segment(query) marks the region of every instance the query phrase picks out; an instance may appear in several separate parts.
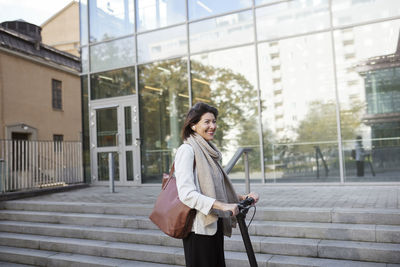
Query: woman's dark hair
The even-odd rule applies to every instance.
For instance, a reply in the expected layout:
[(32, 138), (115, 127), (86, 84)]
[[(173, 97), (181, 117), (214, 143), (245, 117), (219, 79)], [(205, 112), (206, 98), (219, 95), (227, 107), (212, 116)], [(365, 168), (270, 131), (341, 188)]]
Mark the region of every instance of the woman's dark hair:
[(194, 132), (191, 127), (199, 122), (203, 114), (208, 113), (212, 113), (217, 119), (218, 114), (218, 110), (214, 107), (202, 102), (198, 102), (189, 110), (186, 116), (182, 130), (182, 139), (185, 140), (192, 134), (194, 133)]

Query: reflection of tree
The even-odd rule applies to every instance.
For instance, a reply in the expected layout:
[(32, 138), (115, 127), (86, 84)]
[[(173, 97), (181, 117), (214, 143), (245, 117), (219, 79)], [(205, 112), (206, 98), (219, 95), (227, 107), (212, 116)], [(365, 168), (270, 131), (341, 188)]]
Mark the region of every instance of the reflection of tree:
[[(142, 146), (142, 162), (144, 179), (150, 182), (151, 176), (159, 180), (161, 172), (167, 171), (171, 162), (171, 149), (177, 148), (181, 142), (180, 137), (180, 130), (189, 107), (189, 102), (187, 84), (187, 60), (169, 60), (161, 62), (140, 66), (139, 70), (140, 106)], [(217, 107), (219, 111), (218, 129), (215, 140), (218, 147), (224, 150), (228, 144), (232, 144), (242, 146), (255, 145), (259, 144), (257, 108), (257, 93), (251, 84), (243, 75), (235, 73), (231, 70), (204, 65), (195, 61), (191, 61), (192, 75), (193, 103), (203, 101)], [(259, 169), (260, 164), (259, 151), (255, 151), (250, 159), (252, 164)]]
[(140, 97), (141, 135), (143, 140), (141, 150), (143, 171), (145, 176), (153, 176), (158, 180), (161, 178), (160, 174), (167, 171), (171, 163), (171, 150), (178, 147), (180, 143), (180, 130), (183, 124), (184, 116), (188, 109), (187, 68), (186, 60), (169, 60), (161, 62), (145, 65), (139, 67), (139, 87)]
[(132, 46), (134, 42), (132, 36), (127, 38), (118, 40), (97, 45), (91, 47), (90, 56), (92, 64), (97, 69), (109, 69), (119, 67), (132, 65), (134, 61), (134, 54)]
[[(310, 104), (309, 110), (304, 120), (301, 121), (297, 131), (298, 136), (297, 138), (297, 142), (308, 142), (331, 141), (337, 141), (336, 107), (335, 103), (330, 102), (326, 103), (322, 103), (321, 101), (315, 101)], [(342, 139), (350, 139), (354, 138), (357, 129), (360, 125), (360, 117), (363, 107), (360, 101), (354, 100), (351, 104), (349, 109), (342, 109), (340, 112), (341, 125)]]
[(236, 141), (238, 145), (258, 145), (257, 108), (257, 93), (253, 86), (242, 74), (236, 73), (229, 69), (206, 66), (196, 61), (191, 61), (192, 77), (193, 103), (204, 100), (217, 107), (219, 111), (218, 129), (215, 139), (218, 146), (225, 150), (228, 143), (227, 135), (230, 131), (235, 130), (235, 136), (233, 140), (228, 141)]

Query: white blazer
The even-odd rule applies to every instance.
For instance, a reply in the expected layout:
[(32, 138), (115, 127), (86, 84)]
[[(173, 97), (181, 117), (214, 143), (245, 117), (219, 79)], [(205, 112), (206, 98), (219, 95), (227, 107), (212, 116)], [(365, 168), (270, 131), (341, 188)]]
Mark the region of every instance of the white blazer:
[(199, 183), (196, 171), (193, 169), (194, 157), (194, 151), (191, 145), (187, 144), (182, 144), (178, 149), (175, 158), (175, 175), (179, 199), (186, 205), (197, 210), (197, 213), (193, 223), (192, 231), (197, 234), (208, 235), (214, 235), (217, 230), (217, 221), (207, 226), (205, 226), (201, 216), (198, 216), (201, 211), (205, 216), (209, 214), (216, 199), (204, 195), (200, 193)]

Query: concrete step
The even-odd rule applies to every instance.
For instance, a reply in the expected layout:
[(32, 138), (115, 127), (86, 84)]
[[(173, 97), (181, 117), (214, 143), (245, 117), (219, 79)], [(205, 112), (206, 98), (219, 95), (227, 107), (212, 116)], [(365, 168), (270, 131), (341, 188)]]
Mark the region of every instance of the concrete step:
[[(358, 224), (400, 225), (400, 209), (365, 209), (353, 208), (349, 209), (341, 208), (299, 208), (295, 207), (291, 208), (285, 207), (257, 207), (257, 211), (255, 216), (255, 220), (282, 221), (311, 222), (353, 223)], [(10, 201), (0, 202), (0, 209), (41, 211), (81, 213), (113, 214), (147, 216), (152, 212), (153, 205), (145, 204), (88, 203), (82, 202), (59, 202), (24, 200), (18, 200), (16, 201)], [(252, 216), (252, 210), (248, 214)]]
[[(131, 260), (144, 261), (151, 259), (155, 262), (171, 264), (184, 264), (182, 247), (173, 247), (167, 246), (138, 244), (132, 243), (82, 239), (25, 234), (9, 233), (0, 232), (0, 246), (11, 246), (34, 249), (40, 249), (57, 251), (65, 253), (77, 253), (95, 256), (103, 256), (119, 258)], [(252, 238), (253, 247), (259, 258), (269, 254), (287, 254), (297, 256), (299, 251), (305, 256), (324, 258), (347, 260), (367, 261), (387, 263), (400, 263), (400, 244), (395, 244), (364, 242), (326, 240), (314, 240), (279, 238)], [(238, 236), (231, 240), (227, 239), (227, 249), (233, 250), (234, 253), (244, 253), (243, 243)]]
[(122, 242), (155, 245), (171, 246), (176, 247), (182, 247), (182, 240), (169, 237), (159, 230), (139, 229), (113, 227), (93, 226), (59, 224), (30, 222), (8, 221), (0, 221), (0, 232), (16, 233), (58, 237), (77, 238), (115, 242)]
[[(65, 254), (69, 253), (74, 254), (80, 254), (98, 257), (106, 257), (134, 261), (158, 263), (173, 265), (184, 265), (184, 261), (183, 248), (169, 247), (150, 245), (132, 244), (128, 243), (99, 241), (78, 239), (40, 236), (0, 233), (0, 247), (14, 247), (20, 249), (30, 249), (33, 254), (35, 250), (44, 250), (48, 252)], [(246, 253), (242, 252), (233, 252), (229, 251), (225, 253), (228, 266), (246, 266), (248, 262)], [(265, 266), (265, 263), (272, 255), (261, 254), (257, 254), (256, 256), (260, 266)], [(1, 256), (1, 248), (0, 250), (0, 260), (11, 260), (5, 256)]]
[(135, 216), (121, 215), (99, 214), (72, 213), (54, 212), (31, 211), (17, 210), (0, 210), (0, 220), (28, 221), (31, 222), (43, 222), (59, 224), (69, 224), (93, 226), (100, 226), (121, 227), (145, 229), (158, 229), (148, 218), (147, 216)]
[(16, 200), (14, 201), (8, 201), (0, 202), (0, 209), (15, 210), (38, 211), (58, 212), (73, 213), (89, 213), (104, 214), (127, 215), (149, 216), (153, 208), (153, 205), (144, 204), (104, 203), (97, 203), (75, 202), (52, 202), (48, 201), (20, 200)]
[[(324, 223), (302, 222), (261, 221), (253, 221), (249, 229), (249, 233), (254, 236), (266, 236), (319, 239), (325, 239), (340, 240), (396, 243), (400, 243), (400, 226), (382, 225), (354, 224)], [(98, 226), (122, 228), (157, 230), (158, 229), (146, 216), (135, 216), (100, 214), (67, 213), (53, 212), (43, 212), (16, 210), (0, 210), (0, 220), (35, 222), (39, 222), (57, 224), (82, 225), (87, 226)], [(240, 235), (240, 231), (237, 227), (232, 233)]]
[[(63, 253), (51, 251), (30, 249), (5, 246), (0, 246), (0, 260), (7, 261), (4, 266), (56, 266), (91, 267), (99, 267), (120, 266), (129, 267), (127, 266), (138, 267), (175, 267), (178, 265), (162, 264), (126, 260), (104, 257), (99, 257), (87, 255), (68, 253)], [(21, 265), (23, 264), (35, 264), (33, 265)]]
[[(124, 267), (132, 266), (139, 267), (175, 267), (179, 265), (160, 264), (154, 263), (133, 261), (104, 257), (98, 257), (80, 254), (64, 253), (56, 253), (52, 251), (27, 249), (5, 246), (0, 246), (0, 259), (8, 261), (6, 266), (32, 266), (15, 264), (14, 262), (21, 263), (29, 262), (35, 266), (56, 266), (91, 267), (121, 266)], [(265, 267), (311, 266), (316, 267), (390, 267), (399, 266), (396, 264), (392, 264), (365, 262), (341, 260), (324, 259), (300, 257), (284, 256), (278, 256), (264, 255), (261, 260), (258, 256), (258, 267)], [(246, 255), (241, 253), (225, 252), (226, 261), (227, 267), (238, 267), (249, 266)]]
[[(254, 221), (248, 229), (250, 235), (267, 236), (292, 237), (299, 238), (309, 238), (324, 239), (343, 240), (377, 242), (400, 243), (400, 226), (380, 225), (356, 224), (324, 223), (294, 222), (268, 221)], [(233, 233), (240, 232), (236, 228)]]
[(15, 267), (35, 267), (32, 265), (21, 264), (8, 262), (0, 261), (0, 266)]
[[(158, 230), (134, 229), (123, 228), (103, 227), (56, 224), (9, 221), (0, 221), (0, 232), (37, 235), (58, 237), (75, 238), (80, 238), (94, 240), (99, 240), (113, 242), (121, 242), (178, 247), (182, 247), (182, 241), (178, 239), (170, 238)], [(254, 251), (260, 253), (280, 254), (297, 256), (318, 257), (322, 239), (298, 238), (275, 237), (251, 236)], [(245, 252), (245, 247), (244, 247), (241, 235), (236, 234), (229, 238), (225, 238), (225, 250)], [(347, 245), (348, 241), (340, 241)], [(379, 242), (378, 247), (383, 242)]]

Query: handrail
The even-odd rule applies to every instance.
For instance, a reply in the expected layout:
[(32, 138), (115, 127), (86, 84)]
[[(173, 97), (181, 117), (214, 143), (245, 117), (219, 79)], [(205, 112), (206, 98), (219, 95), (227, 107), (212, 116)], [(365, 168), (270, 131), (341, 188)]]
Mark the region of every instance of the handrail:
[(245, 179), (246, 189), (246, 193), (250, 193), (250, 185), (249, 168), (248, 157), (248, 153), (252, 151), (254, 149), (247, 147), (243, 147), (239, 148), (231, 159), (228, 163), (224, 168), (224, 170), (228, 175), (230, 172), (236, 164), (242, 155), (242, 153), (244, 157), (245, 173)]

